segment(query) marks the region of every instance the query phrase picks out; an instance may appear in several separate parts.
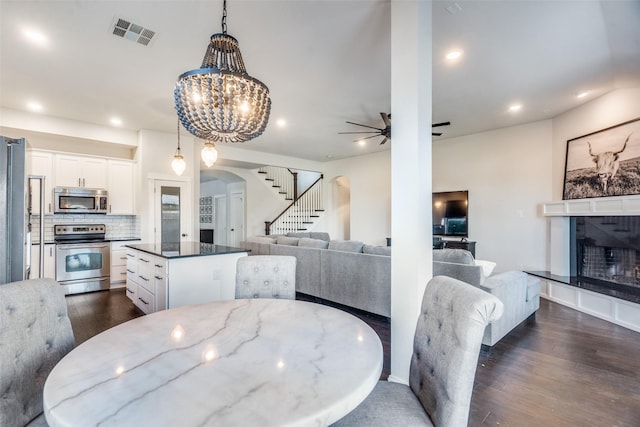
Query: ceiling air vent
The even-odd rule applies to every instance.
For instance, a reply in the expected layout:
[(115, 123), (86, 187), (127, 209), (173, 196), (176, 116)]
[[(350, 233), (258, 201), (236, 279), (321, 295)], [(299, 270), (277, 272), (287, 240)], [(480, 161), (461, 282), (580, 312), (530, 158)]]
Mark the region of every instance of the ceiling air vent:
[(115, 35), (138, 43), (147, 46), (151, 41), (155, 34), (155, 32), (140, 25), (132, 23), (122, 18), (117, 18), (115, 21), (112, 32)]

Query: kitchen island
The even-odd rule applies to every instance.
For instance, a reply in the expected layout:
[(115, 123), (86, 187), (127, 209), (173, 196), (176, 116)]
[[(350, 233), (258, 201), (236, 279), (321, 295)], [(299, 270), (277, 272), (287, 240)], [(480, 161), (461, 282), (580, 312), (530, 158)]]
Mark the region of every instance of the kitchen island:
[(195, 242), (184, 242), (175, 244), (160, 244), (146, 243), (126, 244), (127, 263), (126, 272), (126, 294), (143, 312), (148, 313), (188, 305), (214, 301), (235, 299), (235, 285), (236, 263), (240, 257), (247, 256), (248, 250), (239, 248)]

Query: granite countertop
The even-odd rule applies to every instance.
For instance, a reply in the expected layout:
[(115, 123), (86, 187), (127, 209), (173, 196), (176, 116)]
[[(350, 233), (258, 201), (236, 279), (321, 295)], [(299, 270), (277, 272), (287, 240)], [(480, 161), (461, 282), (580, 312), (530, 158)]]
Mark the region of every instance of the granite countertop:
[(124, 246), (154, 255), (169, 259), (203, 256), (221, 255), (228, 254), (246, 252), (250, 252), (250, 250), (241, 248), (196, 242), (184, 242), (173, 244), (160, 244), (150, 243), (128, 244)]

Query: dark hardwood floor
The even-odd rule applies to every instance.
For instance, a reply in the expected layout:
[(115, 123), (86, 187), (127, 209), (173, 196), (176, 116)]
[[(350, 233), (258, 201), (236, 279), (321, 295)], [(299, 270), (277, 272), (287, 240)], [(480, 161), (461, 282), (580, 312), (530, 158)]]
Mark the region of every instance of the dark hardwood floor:
[[(492, 348), (490, 352), (479, 356), (469, 422), (470, 426), (492, 425), (511, 426), (640, 426), (640, 334), (543, 299), (535, 319), (521, 324)], [(104, 330), (143, 314), (126, 297), (124, 289), (68, 296), (67, 301), (77, 344)], [(384, 379), (389, 375), (390, 325), (385, 319), (354, 310), (348, 310), (369, 324), (380, 335), (384, 350)], [(314, 300), (301, 295), (299, 299)]]

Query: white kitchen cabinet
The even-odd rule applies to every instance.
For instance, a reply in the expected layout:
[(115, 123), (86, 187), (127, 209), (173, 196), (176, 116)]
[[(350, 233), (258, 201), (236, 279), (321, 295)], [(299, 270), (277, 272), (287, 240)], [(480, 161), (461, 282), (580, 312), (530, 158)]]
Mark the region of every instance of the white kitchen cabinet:
[(107, 160), (102, 158), (81, 156), (56, 154), (55, 157), (55, 186), (64, 187), (76, 187), (105, 189), (107, 186)]
[[(54, 177), (53, 170), (54, 168), (53, 153), (33, 150), (30, 150), (27, 157), (27, 175), (45, 176), (45, 214), (53, 214), (53, 209), (52, 201), (54, 184), (53, 181)], [(40, 207), (39, 203), (40, 197), (40, 190), (39, 185), (35, 185), (32, 189), (32, 213), (36, 215), (40, 214)]]
[(144, 252), (127, 249), (126, 255), (127, 257), (126, 278), (127, 295), (137, 307), (146, 314), (166, 309), (166, 286), (167, 262), (162, 258)]
[(124, 242), (111, 242), (111, 254), (110, 281), (111, 287), (118, 287), (126, 283), (127, 271), (126, 272), (127, 264), (127, 251), (124, 245), (131, 242), (126, 241)]
[[(55, 244), (44, 244), (44, 277), (55, 279), (55, 265), (56, 251)], [(39, 252), (40, 246), (35, 244), (31, 248), (31, 273), (30, 278), (40, 278), (39, 263), (40, 256)]]
[(108, 177), (108, 183), (107, 188), (109, 195), (109, 201), (108, 214), (129, 215), (134, 215), (134, 185), (133, 181), (134, 177), (134, 163), (129, 161), (109, 160), (107, 169)]

